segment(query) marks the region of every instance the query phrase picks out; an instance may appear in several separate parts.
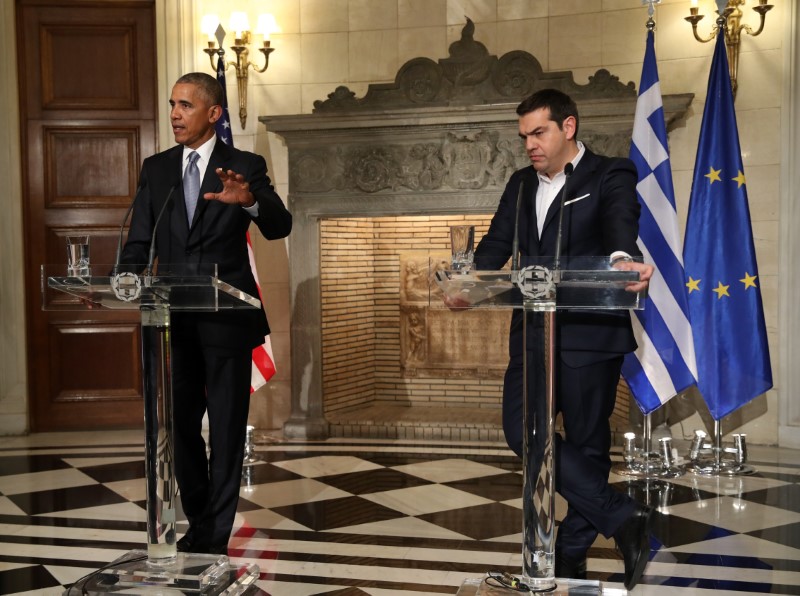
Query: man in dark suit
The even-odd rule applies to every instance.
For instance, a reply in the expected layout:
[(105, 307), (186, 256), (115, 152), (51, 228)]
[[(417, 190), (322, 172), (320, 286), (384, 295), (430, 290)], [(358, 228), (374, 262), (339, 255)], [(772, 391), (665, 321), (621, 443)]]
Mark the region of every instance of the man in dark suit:
[[(642, 255), (636, 245), (640, 207), (636, 195), (637, 172), (630, 160), (597, 156), (577, 140), (578, 114), (574, 100), (560, 91), (549, 89), (535, 93), (518, 105), (519, 131), (532, 165), (515, 172), (510, 178), (489, 229), (474, 253), (477, 269), (500, 269), (511, 257), (517, 210), (517, 197), (522, 185), (518, 226), (520, 259), (555, 255), (566, 166), (574, 168), (564, 197), (561, 248), (564, 258), (609, 255), (616, 268), (640, 271), (640, 280), (627, 288), (634, 292), (646, 288), (653, 266), (632, 262), (631, 257)], [(559, 311), (556, 318), (557, 370), (556, 409), (562, 413), (565, 437), (556, 436), (556, 488), (568, 502), (569, 509), (559, 528), (556, 543), (555, 576), (586, 578), (586, 553), (599, 533), (615, 537), (625, 562), (625, 585), (630, 589), (639, 581), (649, 554), (649, 533), (652, 511), (609, 487), (611, 433), (608, 419), (612, 413), (624, 354), (636, 348), (628, 312)], [(529, 350), (523, 350), (522, 312), (516, 311), (512, 318), (509, 349), (510, 361), (505, 377), (503, 400), (503, 426), (508, 445), (521, 457), (523, 441), (523, 356), (531, 371), (542, 365), (542, 352), (536, 349), (542, 330), (540, 316), (528, 317)], [(529, 382), (528, 398), (532, 411), (544, 398), (542, 373)]]
[[(291, 232), (292, 217), (271, 185), (263, 157), (229, 147), (216, 137), (214, 125), (222, 115), (223, 91), (216, 79), (204, 73), (190, 73), (180, 78), (172, 88), (170, 117), (177, 146), (145, 159), (140, 176), (140, 191), (121, 261), (127, 264), (146, 264), (158, 214), (165, 208), (156, 233), (156, 254), (160, 263), (187, 265), (217, 264), (219, 279), (256, 297), (259, 293), (249, 263), (246, 233), (253, 222), (264, 237), (271, 240), (285, 237)], [(200, 313), (176, 312), (171, 316), (175, 469), (183, 508), (191, 527), (177, 545), (179, 551), (225, 555), (238, 501), (250, 395), (252, 349), (263, 343), (269, 328), (263, 308)], [(210, 460), (206, 455), (206, 445), (202, 435), (202, 420), (207, 410), (209, 423)]]

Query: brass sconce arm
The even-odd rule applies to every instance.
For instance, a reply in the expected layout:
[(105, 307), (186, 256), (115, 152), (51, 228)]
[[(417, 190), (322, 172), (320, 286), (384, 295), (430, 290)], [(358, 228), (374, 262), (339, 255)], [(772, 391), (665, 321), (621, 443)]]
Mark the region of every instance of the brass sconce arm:
[(692, 25), (693, 36), (698, 42), (705, 43), (715, 39), (720, 32), (724, 32), (726, 48), (729, 65), (729, 69), (734, 97), (738, 86), (737, 80), (741, 35), (743, 31), (753, 37), (757, 36), (764, 30), (766, 13), (774, 7), (765, 0), (758, 0), (758, 5), (752, 9), (759, 14), (759, 24), (758, 29), (754, 31), (750, 26), (741, 22), (743, 14), (740, 8), (747, 0), (728, 0), (725, 9), (717, 16), (716, 23), (708, 37), (704, 38), (698, 34), (697, 25), (705, 16), (700, 14), (697, 6), (690, 6), (690, 15), (683, 18)]

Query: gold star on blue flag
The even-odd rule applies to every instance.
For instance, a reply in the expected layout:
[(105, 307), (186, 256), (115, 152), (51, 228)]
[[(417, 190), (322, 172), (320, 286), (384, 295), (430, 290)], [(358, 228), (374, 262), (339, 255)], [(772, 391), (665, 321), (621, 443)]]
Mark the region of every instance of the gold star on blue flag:
[[(742, 161), (724, 38), (721, 31), (716, 41), (697, 153), (684, 244), (684, 263), (687, 282), (689, 308), (697, 361), (698, 386), (715, 420), (719, 420), (768, 390), (773, 385), (765, 322), (747, 196), (747, 186)], [(700, 284), (699, 280), (713, 280), (718, 283)]]

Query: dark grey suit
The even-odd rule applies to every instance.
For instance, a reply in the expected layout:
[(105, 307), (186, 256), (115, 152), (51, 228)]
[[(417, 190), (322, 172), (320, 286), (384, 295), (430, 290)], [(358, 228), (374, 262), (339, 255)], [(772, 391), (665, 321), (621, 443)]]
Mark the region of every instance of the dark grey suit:
[[(174, 313), (172, 317), (172, 356), (176, 473), (184, 511), (189, 519), (196, 548), (220, 548), (227, 544), (237, 507), (249, 402), (251, 350), (262, 343), (270, 330), (263, 307), (259, 309), (195, 313)], [(172, 198), (159, 224), (156, 240), (156, 254), (161, 264), (218, 264), (218, 278), (258, 298), (257, 286), (250, 268), (245, 234), (253, 221), (266, 239), (284, 238), (291, 232), (292, 218), (270, 184), (264, 159), (256, 154), (234, 149), (217, 140), (202, 182), (196, 210), (190, 228), (187, 218), (181, 180), (183, 147), (179, 145), (145, 160), (140, 177), (141, 193), (135, 207), (128, 237), (121, 260), (127, 264), (146, 264), (156, 218), (173, 188)], [(217, 167), (243, 174), (258, 205), (258, 215), (253, 219), (242, 207), (203, 199), (203, 193), (222, 191), (222, 184), (215, 172)], [(209, 462), (201, 433), (202, 419), (207, 408), (212, 458)]]
[[(610, 313), (558, 311), (556, 337), (558, 356), (556, 409), (563, 414), (566, 438), (556, 437), (556, 488), (569, 502), (569, 512), (558, 529), (557, 550), (574, 560), (584, 558), (598, 531), (609, 537), (634, 510), (634, 502), (609, 487), (607, 480), (610, 467), (610, 432), (608, 420), (613, 410), (623, 355), (636, 347), (628, 312)], [(631, 255), (641, 255), (636, 245), (640, 207), (635, 192), (637, 177), (635, 166), (628, 160), (598, 156), (587, 150), (568, 181), (563, 218), (562, 254), (565, 258), (609, 255), (615, 251), (624, 251)], [(514, 172), (509, 180), (489, 229), (475, 251), (476, 267), (483, 269), (500, 269), (511, 256), (515, 224), (516, 202), (520, 184), (524, 184), (519, 223), (520, 251), (523, 265), (526, 257), (553, 256), (555, 252), (561, 196), (557, 196), (547, 213), (540, 239), (537, 228), (535, 198), (539, 181), (533, 166)], [(509, 342), (510, 361), (505, 378), (503, 405), (504, 432), (509, 445), (518, 455), (522, 455), (522, 385), (523, 353), (522, 312), (514, 311)], [(543, 379), (541, 341), (529, 341), (527, 355), (529, 370), (538, 371), (529, 382), (529, 397), (532, 413), (542, 404)], [(541, 317), (530, 316), (528, 326), (529, 337), (541, 337)]]

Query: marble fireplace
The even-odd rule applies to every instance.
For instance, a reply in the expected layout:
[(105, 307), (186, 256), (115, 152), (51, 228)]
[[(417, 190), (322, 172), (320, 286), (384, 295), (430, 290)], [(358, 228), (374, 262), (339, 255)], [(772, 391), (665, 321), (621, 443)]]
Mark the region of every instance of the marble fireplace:
[[(480, 236), (485, 231), (510, 173), (528, 163), (518, 138), (515, 108), (521, 99), (538, 89), (556, 87), (568, 93), (579, 103), (581, 140), (599, 154), (628, 155), (637, 94), (634, 83), (624, 84), (606, 70), (600, 70), (585, 84), (576, 83), (571, 72), (544, 72), (535, 57), (521, 50), (494, 57), (474, 36), (470, 21), (445, 59), (416, 58), (401, 66), (393, 83), (373, 84), (361, 99), (344, 86), (336, 89), (309, 114), (259, 118), (268, 130), (284, 138), (289, 158), (289, 207), (295, 219), (289, 242), (291, 309), (292, 396), (291, 413), (283, 428), (286, 438), (317, 439), (333, 436), (430, 439), (500, 439), (500, 396), (508, 314), (496, 310), (470, 314), (456, 322), (453, 314), (428, 306), (427, 287), (430, 259), (447, 253), (449, 224), (472, 223)], [(691, 101), (691, 93), (663, 97), (668, 130), (679, 124)], [(622, 385), (616, 416), (622, 425), (627, 418), (628, 396)], [(453, 347), (463, 342), (473, 347), (467, 351)]]

